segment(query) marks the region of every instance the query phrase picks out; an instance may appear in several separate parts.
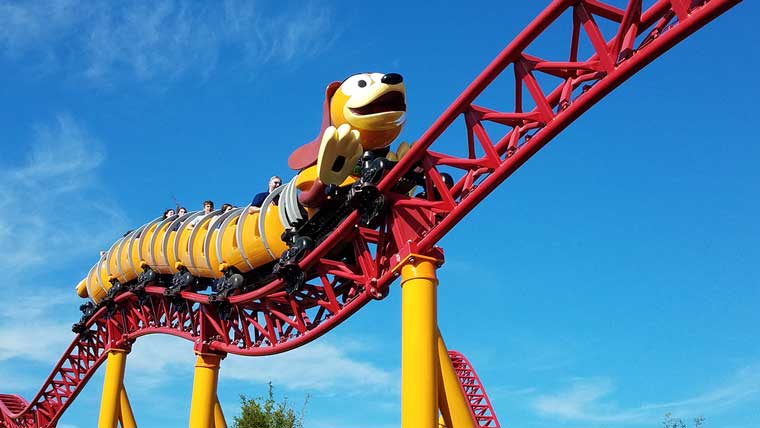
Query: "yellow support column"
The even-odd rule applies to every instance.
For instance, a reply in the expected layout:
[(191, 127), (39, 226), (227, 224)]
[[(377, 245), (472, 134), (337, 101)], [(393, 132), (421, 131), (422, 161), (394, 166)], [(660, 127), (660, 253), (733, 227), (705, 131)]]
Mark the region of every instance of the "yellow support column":
[(100, 428), (116, 428), (119, 419), (120, 409), (120, 398), (123, 387), (123, 382), (126, 360), (127, 351), (122, 349), (110, 349), (107, 355), (106, 368), (98, 426)]
[(440, 416), (439, 417), (438, 424), (438, 428), (448, 428), (444, 419), (443, 415), (442, 415)]
[(437, 347), (439, 367), (438, 379), (439, 385), (438, 397), (440, 409), (447, 428), (467, 428), (475, 426), (466, 397), (463, 392), (452, 363), (448, 355), (448, 351), (439, 330), (437, 332)]
[(217, 354), (208, 354), (196, 352), (197, 358), (195, 368), (189, 427), (192, 428), (213, 428), (215, 423), (215, 407), (218, 402), (216, 393), (217, 387), (219, 366), (222, 356)]
[(438, 365), (436, 350), (437, 323), (436, 292), (437, 282), (435, 260), (425, 257), (415, 255), (407, 260), (401, 269), (402, 279), (401, 283), (402, 289), (402, 428), (436, 428), (438, 420), (437, 387)]
[(132, 410), (128, 397), (126, 390), (122, 384), (120, 395), (120, 402), (119, 421), (122, 428), (136, 428), (137, 426)]
[(227, 428), (227, 426), (221, 406), (218, 397), (216, 397), (214, 407), (214, 428)]

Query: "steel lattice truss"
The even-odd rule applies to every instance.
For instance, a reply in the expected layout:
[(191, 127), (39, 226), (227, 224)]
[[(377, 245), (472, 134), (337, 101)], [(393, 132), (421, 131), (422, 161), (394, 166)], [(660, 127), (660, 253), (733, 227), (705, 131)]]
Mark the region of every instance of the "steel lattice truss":
[[(138, 336), (154, 333), (172, 334), (193, 341), (198, 351), (264, 356), (290, 350), (317, 338), (339, 324), (371, 300), (385, 297), (403, 261), (413, 253), (443, 257), (435, 244), (472, 209), (540, 149), (590, 107), (644, 66), (741, 0), (659, 0), (645, 8), (640, 0), (629, 0), (624, 10), (599, 0), (555, 0), (526, 27), (464, 91), (415, 144), (408, 154), (390, 171), (378, 186), (391, 204), (382, 224), (377, 230), (359, 226), (359, 212), (351, 213), (337, 229), (299, 264), (311, 280), (293, 296), (284, 292), (281, 279), (250, 292), (210, 303), (208, 295), (186, 292), (174, 297), (164, 296), (164, 288), (150, 287), (121, 294), (107, 307), (102, 308), (86, 322), (87, 331), (77, 336), (33, 400), (28, 404), (18, 396), (0, 395), (1, 427), (52, 427), (102, 361), (108, 347), (128, 347)], [(542, 34), (565, 17), (573, 23), (565, 37), (567, 54), (557, 57), (539, 57), (533, 49)], [(412, 197), (389, 192), (394, 183), (411, 169), (425, 173), (427, 197)], [(487, 106), (475, 101), (492, 97), (486, 90), (496, 81), (511, 80), (512, 97)], [(441, 172), (448, 172), (456, 179), (453, 187), (447, 190)], [(456, 135), (452, 124), (464, 123), (464, 133)], [(353, 258), (348, 262), (344, 256), (346, 248), (353, 250)], [(590, 47), (590, 55), (581, 60), (585, 45)]]
[(466, 398), (474, 420), (478, 427), (487, 427), (500, 428), (500, 425), (486, 393), (483, 385), (473, 367), (464, 355), (454, 350), (448, 352), (449, 358), (451, 359), (454, 369)]

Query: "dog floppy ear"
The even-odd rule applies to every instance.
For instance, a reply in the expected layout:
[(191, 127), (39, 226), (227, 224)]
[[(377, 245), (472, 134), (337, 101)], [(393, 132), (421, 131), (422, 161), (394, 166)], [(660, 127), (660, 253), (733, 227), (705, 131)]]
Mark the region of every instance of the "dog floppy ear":
[(321, 137), (327, 127), (331, 125), (330, 110), (330, 102), (333, 96), (340, 86), (342, 82), (332, 82), (326, 87), (325, 100), (323, 106), (323, 111), (322, 124), (319, 133), (315, 139), (295, 150), (290, 156), (288, 160), (288, 165), (291, 169), (300, 170), (316, 164), (321, 143)]

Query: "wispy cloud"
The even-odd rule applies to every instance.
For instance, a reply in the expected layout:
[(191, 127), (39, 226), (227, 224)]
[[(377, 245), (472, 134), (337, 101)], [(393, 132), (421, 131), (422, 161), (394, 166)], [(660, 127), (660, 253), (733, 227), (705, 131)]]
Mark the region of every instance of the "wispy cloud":
[(9, 390), (35, 390), (52, 364), (58, 359), (74, 337), (70, 327), (77, 317), (76, 308), (80, 301), (73, 291), (73, 282), (51, 272), (62, 272), (74, 256), (89, 253), (96, 257), (99, 248), (113, 238), (114, 230), (123, 230), (125, 221), (122, 211), (109, 200), (106, 190), (100, 184), (100, 166), (106, 154), (97, 139), (72, 117), (63, 114), (49, 123), (33, 127), (29, 141), (7, 141), (4, 149), (13, 149), (12, 156), (4, 156), (0, 164), (0, 269), (3, 273), (3, 292), (10, 296), (0, 308), (0, 385)]
[(676, 412), (679, 409), (696, 409), (717, 409), (725, 407), (748, 400), (760, 397), (760, 363), (739, 368), (729, 381), (716, 388), (698, 395), (683, 400), (663, 403), (655, 403), (642, 406), (642, 410), (663, 410)]
[(18, 149), (29, 154), (17, 164), (0, 163), (0, 267), (6, 276), (25, 271), (30, 273), (43, 262), (48, 267), (59, 266), (70, 257), (89, 251), (96, 254), (98, 247), (113, 237), (114, 230), (122, 230), (126, 219), (118, 208), (109, 202), (105, 192), (98, 184), (98, 170), (104, 155), (102, 148), (98, 141), (71, 117), (64, 115), (57, 118), (53, 125), (37, 126), (31, 145), (17, 144)]
[(0, 388), (2, 388), (2, 393), (18, 393), (23, 390), (32, 390), (40, 385), (36, 384), (41, 381), (39, 377), (30, 376), (27, 370), (18, 370), (18, 367), (10, 367), (12, 366), (5, 361), (1, 367), (0, 365)]
[[(270, 381), (279, 387), (291, 390), (309, 390), (315, 392), (323, 392), (356, 394), (383, 391), (392, 392), (397, 391), (397, 376), (384, 369), (365, 361), (341, 347), (322, 340), (285, 353), (266, 357), (242, 357), (230, 355), (222, 362), (220, 372), (220, 383), (249, 382), (262, 385)], [(146, 337), (140, 339), (133, 347), (128, 363), (128, 369), (132, 374), (129, 379), (142, 389), (162, 386), (178, 373), (185, 373), (191, 377), (194, 359), (191, 343), (179, 340), (172, 340), (165, 337)]]
[(544, 415), (557, 417), (567, 420), (602, 422), (617, 422), (637, 419), (639, 415), (620, 410), (611, 409), (603, 400), (614, 391), (612, 382), (606, 379), (576, 379), (569, 388), (557, 393), (542, 395), (535, 399), (533, 405), (538, 412)]
[(345, 348), (322, 340), (289, 352), (268, 357), (256, 358), (245, 358), (231, 357), (226, 361), (223, 376), (227, 378), (258, 383), (271, 381), (275, 384), (291, 389), (354, 393), (365, 393), (381, 391), (390, 392), (397, 390), (396, 378), (392, 373), (348, 353)]
[[(68, 293), (52, 293), (28, 287), (21, 287), (27, 292), (13, 297), (13, 304), (0, 305), (0, 361), (14, 360), (27, 362), (31, 361), (49, 364), (53, 363), (74, 337), (71, 331), (71, 320), (60, 320), (50, 315), (55, 313), (60, 307), (75, 305), (76, 296), (67, 288)], [(8, 370), (7, 366), (3, 366), (4, 372), (1, 372), (2, 383), (23, 384), (27, 387), (27, 374), (23, 372), (15, 372)]]
[(34, 4), (5, 1), (0, 2), (0, 44), (13, 55), (18, 55), (31, 46), (47, 41), (55, 34), (78, 21), (77, 3), (72, 0), (48, 0)]
[(556, 393), (539, 395), (533, 399), (531, 407), (541, 415), (547, 417), (558, 418), (564, 421), (626, 425), (657, 420), (664, 414), (669, 412), (678, 415), (697, 415), (719, 410), (740, 403), (760, 399), (760, 363), (740, 368), (724, 383), (710, 390), (682, 400), (658, 403), (648, 403), (633, 407), (623, 407), (614, 402), (615, 385), (609, 379), (597, 378), (574, 379), (569, 387)]
[(51, 64), (96, 82), (109, 84), (115, 79), (130, 78), (142, 81), (152, 80), (167, 81), (192, 73), (207, 77), (222, 63), (248, 73), (267, 63), (296, 63), (324, 51), (335, 38), (336, 30), (330, 27), (331, 15), (329, 5), (318, 5), (312, 2), (294, 7), (283, 7), (279, 4), (237, 0), (221, 2), (193, 2), (186, 0), (135, 1), (118, 5), (104, 1), (89, 2), (86, 8), (71, 0), (45, 0), (41, 2), (18, 4), (0, 0), (0, 50), (11, 57), (28, 59), (33, 63)]
[(192, 377), (195, 358), (193, 350), (193, 344), (179, 338), (157, 335), (140, 337), (133, 346), (127, 362), (128, 382), (138, 388), (131, 388), (131, 391), (147, 391), (153, 389), (166, 387), (167, 383), (175, 376)]

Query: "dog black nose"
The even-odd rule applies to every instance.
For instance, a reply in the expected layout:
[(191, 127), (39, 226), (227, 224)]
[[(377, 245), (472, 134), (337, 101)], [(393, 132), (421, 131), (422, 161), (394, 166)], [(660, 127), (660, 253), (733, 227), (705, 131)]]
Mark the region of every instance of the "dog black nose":
[(400, 84), (403, 80), (402, 76), (400, 74), (396, 73), (389, 73), (384, 75), (381, 79), (381, 82), (389, 85)]

